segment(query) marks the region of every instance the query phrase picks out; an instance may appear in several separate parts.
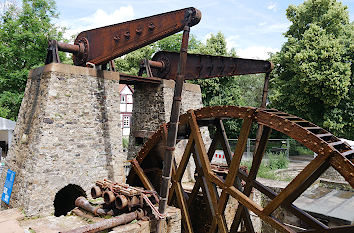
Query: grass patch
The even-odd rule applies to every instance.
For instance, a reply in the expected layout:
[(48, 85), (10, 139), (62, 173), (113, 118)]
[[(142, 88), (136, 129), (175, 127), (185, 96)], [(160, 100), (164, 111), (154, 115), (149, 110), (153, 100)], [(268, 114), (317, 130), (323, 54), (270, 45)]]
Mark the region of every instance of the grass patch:
[[(280, 180), (280, 176), (275, 173), (274, 171), (279, 169), (283, 169), (288, 167), (289, 161), (285, 153), (281, 152), (282, 153), (275, 153), (267, 152), (265, 157), (269, 159), (267, 160), (263, 160), (260, 165), (257, 175), (257, 177), (259, 177), (274, 180)], [(252, 163), (252, 161), (245, 160), (247, 161), (241, 161), (241, 165), (247, 166), (248, 170), (250, 170)]]
[(276, 153), (267, 152), (266, 155), (267, 158), (268, 156), (268, 165), (267, 165), (271, 170), (275, 170), (288, 168), (289, 160), (284, 152)]
[(297, 150), (299, 155), (313, 155), (314, 152), (309, 149), (305, 147), (299, 146), (297, 146), (296, 149)]
[(122, 144), (123, 148), (128, 148), (129, 144), (129, 139), (125, 137), (122, 137)]

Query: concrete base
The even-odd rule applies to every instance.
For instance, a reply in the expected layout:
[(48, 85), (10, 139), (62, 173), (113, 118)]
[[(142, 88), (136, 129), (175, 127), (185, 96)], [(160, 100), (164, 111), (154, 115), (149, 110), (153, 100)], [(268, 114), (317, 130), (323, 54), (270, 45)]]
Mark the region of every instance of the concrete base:
[[(21, 106), (14, 134), (13, 145), (10, 149), (0, 181), (1, 193), (3, 188), (7, 169), (15, 171), (16, 175), (9, 207), (18, 207), (24, 210), (27, 216), (46, 215), (53, 214), (53, 202), (58, 191), (70, 184), (74, 184), (86, 191), (90, 189), (95, 180), (107, 178), (120, 182), (124, 182), (124, 171), (123, 164), (126, 159), (122, 154), (120, 118), (119, 74), (117, 72), (99, 71), (94, 69), (63, 64), (50, 64), (30, 71), (28, 80), (23, 100)], [(2, 207), (6, 207), (2, 201)]]

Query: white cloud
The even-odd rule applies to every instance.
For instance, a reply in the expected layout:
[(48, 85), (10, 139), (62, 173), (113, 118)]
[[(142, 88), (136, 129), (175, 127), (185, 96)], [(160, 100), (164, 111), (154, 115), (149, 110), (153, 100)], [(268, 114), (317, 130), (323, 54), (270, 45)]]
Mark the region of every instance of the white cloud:
[(276, 3), (271, 2), (267, 7), (268, 10), (271, 10), (275, 12), (277, 11), (277, 7)]
[(232, 50), (230, 49), (234, 48), (238, 47), (237, 40), (241, 37), (238, 35), (233, 35), (231, 36), (230, 36), (225, 39), (227, 44), (226, 45), (228, 50)]
[(118, 9), (114, 10), (111, 14), (101, 9), (97, 9), (95, 13), (87, 17), (79, 18), (78, 20), (72, 21), (62, 20), (58, 22), (58, 26), (65, 27), (67, 28), (66, 32), (64, 36), (65, 38), (70, 39), (72, 35), (74, 35), (86, 30), (93, 29), (99, 27), (115, 24), (126, 21), (134, 19), (134, 10), (132, 6), (123, 6)]
[(264, 33), (282, 33), (288, 30), (288, 29), (291, 24), (288, 22), (286, 23), (280, 23), (270, 24), (264, 23), (259, 24), (260, 28), (255, 32), (254, 32), (255, 34)]
[(207, 40), (211, 38), (212, 33), (208, 33), (203, 37), (202, 42), (205, 44)]
[(134, 11), (132, 6), (123, 6), (116, 10), (112, 13), (110, 14), (101, 9), (97, 9), (95, 13), (92, 15), (88, 17), (84, 17), (79, 19), (79, 21), (80, 21), (87, 24), (94, 28), (109, 25), (118, 23), (133, 19), (134, 15)]
[(258, 59), (262, 59), (264, 60), (269, 58), (268, 52), (274, 53), (280, 51), (278, 48), (274, 48), (262, 46), (250, 46), (252, 47), (242, 48), (238, 48), (236, 49), (236, 53), (239, 57), (244, 58)]

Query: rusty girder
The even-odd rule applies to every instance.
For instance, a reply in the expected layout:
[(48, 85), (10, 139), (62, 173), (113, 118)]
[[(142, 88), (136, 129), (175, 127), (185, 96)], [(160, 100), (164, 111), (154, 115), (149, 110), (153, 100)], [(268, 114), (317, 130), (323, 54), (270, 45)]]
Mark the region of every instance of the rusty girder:
[[(179, 137), (189, 138), (189, 140), (179, 166), (174, 166), (172, 174), (172, 184), (169, 198), (170, 204), (176, 196), (178, 206), (182, 212), (184, 229), (188, 232), (197, 230), (191, 226), (199, 226), (191, 216), (190, 209), (194, 205), (195, 199), (201, 186), (209, 208), (211, 223), (207, 228), (209, 232), (219, 231), (224, 232), (235, 232), (242, 220), (248, 232), (254, 232), (249, 216), (249, 211), (251, 211), (280, 232), (296, 232), (272, 216), (273, 211), (281, 206), (289, 211), (308, 225), (308, 230), (312, 232), (324, 232), (332, 230), (312, 216), (296, 207), (292, 203), (331, 166), (341, 174), (354, 189), (354, 151), (349, 146), (327, 131), (299, 117), (272, 109), (229, 106), (214, 106), (188, 112), (180, 116), (179, 127)], [(294, 139), (318, 154), (288, 185), (284, 190), (277, 194), (255, 179), (272, 129), (278, 131)], [(162, 170), (163, 155), (157, 154), (155, 148), (164, 145), (168, 124), (164, 124), (144, 145), (137, 156), (127, 180), (132, 185), (142, 184), (146, 187), (152, 186), (157, 190), (160, 185), (159, 180), (153, 177)], [(252, 165), (249, 174), (239, 169), (242, 156), (251, 127), (253, 123), (264, 125), (259, 144), (254, 154)], [(230, 148), (222, 123), (222, 119), (242, 119), (243, 123), (234, 154), (230, 154)], [(217, 176), (210, 167), (210, 161), (218, 143), (223, 146), (228, 165), (229, 172), (224, 180)], [(188, 162), (192, 155), (197, 167), (197, 180), (190, 194), (186, 193), (181, 184), (181, 180)], [(240, 203), (230, 229), (225, 225), (224, 210), (228, 196), (232, 196)], [(198, 127), (206, 125), (215, 125), (217, 129), (216, 135), (207, 153)], [(251, 192), (254, 187), (273, 201), (263, 207), (257, 205), (250, 197)], [(354, 226), (343, 226), (338, 229), (344, 232), (349, 232), (354, 229)], [(238, 178), (246, 183), (243, 189), (234, 183)], [(220, 195), (215, 191), (215, 185), (222, 191)]]
[[(229, 57), (197, 54), (188, 54), (187, 59), (185, 78), (187, 80), (201, 79), (217, 77), (231, 76), (248, 74), (267, 73), (273, 69), (273, 65), (270, 61)], [(167, 79), (175, 79), (177, 75), (179, 55), (179, 53), (173, 52), (160, 51), (153, 56), (152, 60), (148, 61), (151, 68), (152, 76)]]
[[(198, 9), (191, 7), (184, 9), (173, 11), (152, 16), (130, 21), (85, 31), (80, 33), (75, 40), (74, 45), (58, 42), (52, 42), (52, 47), (57, 47), (59, 51), (61, 51), (73, 53), (73, 60), (75, 65), (84, 66), (88, 63), (99, 65), (105, 64), (118, 57), (138, 49), (144, 46), (183, 30), (185, 26), (193, 26), (200, 22), (201, 17), (201, 13)], [(59, 58), (56, 56), (48, 55), (47, 58), (47, 64)]]

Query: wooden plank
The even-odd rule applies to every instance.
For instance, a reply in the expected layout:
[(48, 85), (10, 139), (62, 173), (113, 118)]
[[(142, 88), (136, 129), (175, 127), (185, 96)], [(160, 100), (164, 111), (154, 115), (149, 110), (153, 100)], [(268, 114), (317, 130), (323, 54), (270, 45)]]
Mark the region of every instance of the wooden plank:
[[(243, 191), (244, 194), (249, 197), (251, 193), (253, 181), (255, 180), (262, 160), (266, 149), (267, 143), (271, 133), (271, 128), (264, 126), (262, 130), (259, 142), (256, 150), (253, 156), (252, 164), (249, 175), (248, 176), (246, 181), (247, 181)], [(242, 213), (244, 209), (242, 205), (239, 205), (237, 210), (231, 227), (231, 231), (236, 231), (238, 228), (241, 221)]]
[(173, 179), (177, 182), (180, 182), (182, 178), (189, 161), (193, 146), (194, 146), (194, 142), (193, 137), (191, 134), (190, 136), (187, 144), (183, 155), (174, 177), (171, 179)]
[(196, 168), (197, 170), (198, 176), (200, 176), (202, 192), (203, 192), (203, 196), (208, 204), (212, 217), (216, 216), (215, 215), (215, 209), (212, 200), (207, 183), (206, 177), (203, 170), (202, 169), (200, 160), (196, 154), (194, 153), (193, 152), (193, 157), (195, 161)]
[(154, 191), (154, 188), (149, 180), (145, 174), (143, 170), (140, 166), (137, 160), (136, 159), (132, 159), (131, 162), (133, 168), (135, 172), (138, 176), (142, 182), (143, 184), (146, 189)]
[[(226, 134), (222, 135), (223, 137), (222, 142), (226, 148), (226, 157), (229, 162), (229, 171), (225, 181), (224, 187), (222, 192), (218, 203), (218, 207), (219, 213), (223, 213), (227, 203), (228, 198), (228, 194), (224, 188), (231, 186), (235, 183), (236, 179), (237, 171), (238, 171), (242, 156), (246, 146), (248, 137), (252, 124), (251, 113), (248, 118), (247, 116), (244, 120), (240, 131), (239, 138), (236, 145), (235, 152), (233, 157), (231, 157), (231, 149), (227, 148), (228, 144)], [(222, 122), (220, 122), (220, 128), (222, 131)], [(212, 229), (214, 230), (215, 225), (212, 225)], [(216, 184), (220, 186), (223, 182)], [(211, 176), (212, 179), (216, 177)], [(231, 165), (230, 163), (231, 160)]]
[(301, 185), (306, 181), (306, 180), (321, 164), (325, 162), (325, 161), (329, 156), (329, 154), (325, 155), (319, 155), (308, 164), (292, 181), (288, 184), (286, 188), (281, 191), (263, 210), (263, 214), (268, 215), (270, 215), (275, 209), (279, 207), (284, 200)]
[(308, 188), (327, 170), (330, 166), (329, 159), (327, 159), (314, 173), (310, 175), (306, 181), (289, 195), (285, 200), (285, 205), (288, 205), (292, 203)]
[(230, 166), (232, 159), (232, 152), (230, 146), (228, 142), (228, 140), (225, 129), (223, 123), (221, 119), (218, 119), (216, 122), (216, 124), (217, 132), (220, 138), (220, 143), (223, 149), (227, 163)]
[[(200, 176), (197, 176), (196, 181), (194, 185), (191, 193), (188, 200), (188, 206), (190, 206), (193, 202), (198, 193), (202, 183)], [(217, 144), (218, 144), (218, 137), (216, 137), (213, 139), (208, 151), (208, 156), (210, 162), (215, 152)]]
[(227, 189), (227, 192), (235, 198), (243, 205), (250, 210), (256, 214), (263, 220), (265, 221), (272, 226), (272, 227), (281, 232), (291, 233), (295, 233), (295, 231), (294, 231), (288, 227), (282, 224), (270, 216), (264, 214), (263, 212), (263, 208), (259, 206), (248, 198), (248, 197), (234, 187), (232, 186)]
[[(217, 131), (220, 135), (220, 142), (223, 148), (223, 149), (227, 163), (230, 167), (232, 159), (232, 154), (231, 150), (226, 133), (222, 120), (218, 119), (216, 122)], [(223, 190), (219, 199), (218, 206), (219, 209), (219, 213), (223, 213), (226, 207), (227, 202), (229, 198), (229, 195)], [(249, 232), (252, 232), (253, 227), (248, 210), (245, 207), (246, 211), (244, 217), (245, 224), (249, 224), (248, 225)], [(240, 191), (242, 188), (241, 183), (238, 177), (237, 176), (234, 182), (235, 187), (237, 187)], [(213, 231), (217, 229), (215, 224), (217, 223), (213, 222), (211, 227), (212, 231), (210, 232), (215, 232)]]
[[(293, 205), (294, 204), (288, 205), (285, 204), (287, 203), (283, 203), (282, 206), (284, 208), (293, 214), (298, 217), (312, 227), (316, 229), (327, 229), (328, 227), (324, 224), (309, 214)], [(274, 191), (255, 180), (253, 183), (254, 188), (255, 188), (268, 197), (268, 198), (273, 199), (275, 198), (277, 194)]]
[[(207, 175), (213, 173), (210, 166), (210, 162), (208, 156), (206, 152), (204, 143), (197, 123), (196, 117), (193, 110), (189, 110), (188, 112), (190, 116), (189, 123), (195, 142), (195, 157), (198, 161), (200, 164), (203, 171), (204, 175), (209, 176)], [(227, 229), (225, 219), (221, 217), (223, 216), (218, 216), (219, 212), (217, 208), (217, 199), (218, 197), (217, 192), (215, 187), (208, 179), (208, 177), (206, 177), (205, 181), (209, 192), (211, 203), (213, 207), (214, 211), (214, 213), (213, 217), (216, 217), (218, 222), (219, 232), (227, 232)]]
[(244, 151), (246, 147), (248, 136), (249, 135), (252, 124), (252, 120), (251, 115), (250, 113), (249, 117), (245, 118), (241, 128), (240, 133), (235, 149), (234, 155), (232, 160), (230, 166), (229, 172), (226, 178), (225, 183), (229, 186), (233, 185), (234, 182), (237, 174), (242, 156)]
[(190, 217), (188, 210), (187, 204), (183, 194), (183, 189), (181, 183), (178, 182), (176, 185), (175, 192), (176, 192), (177, 200), (179, 204), (179, 208), (181, 209), (181, 213), (183, 220), (183, 226), (186, 232), (192, 233), (193, 231), (192, 225)]

